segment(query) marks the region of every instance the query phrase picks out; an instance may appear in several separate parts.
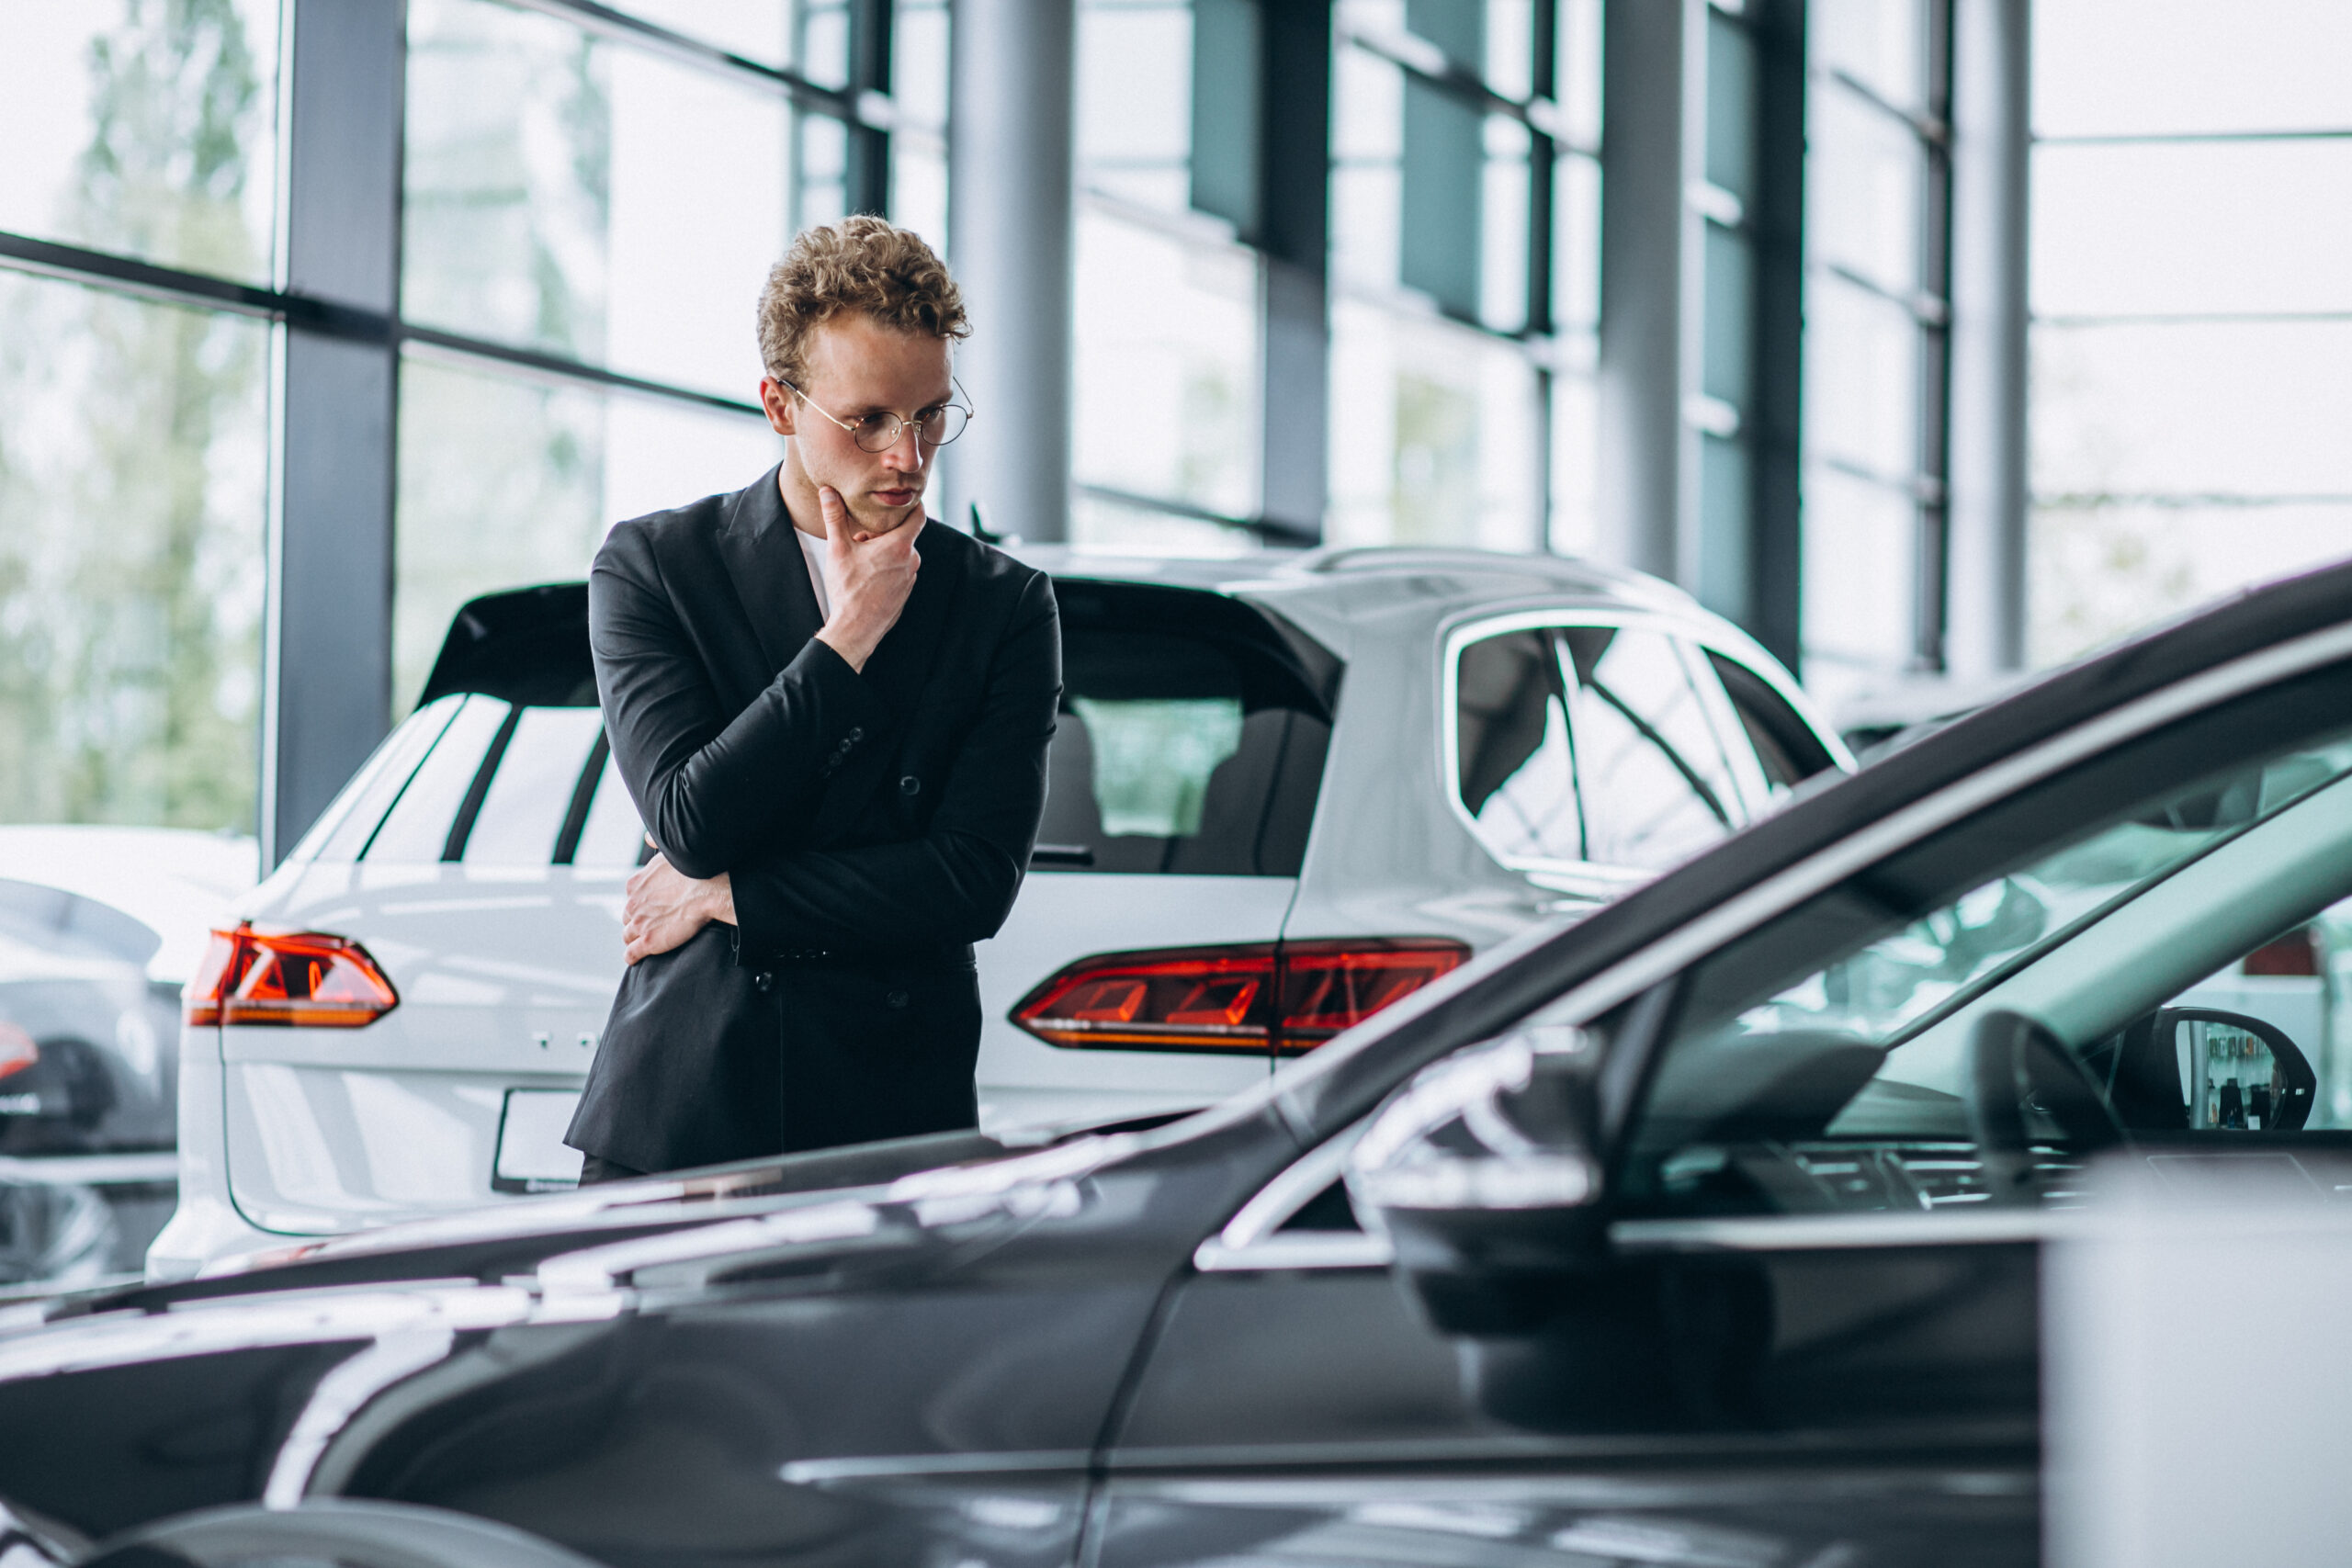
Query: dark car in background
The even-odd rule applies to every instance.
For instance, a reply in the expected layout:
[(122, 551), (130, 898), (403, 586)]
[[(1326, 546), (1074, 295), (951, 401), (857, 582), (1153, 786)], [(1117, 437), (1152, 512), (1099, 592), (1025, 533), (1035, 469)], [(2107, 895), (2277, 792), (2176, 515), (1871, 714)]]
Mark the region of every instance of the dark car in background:
[(1205, 1113), (989, 1160), (973, 1134), (658, 1178), (290, 1249), (274, 1267), (25, 1309), (0, 1345), (0, 1491), (28, 1551), (90, 1564), (332, 1561), (364, 1568), (489, 1562), (1077, 1564), (1382, 1563), (1984, 1564), (2040, 1555), (2040, 1246), (2095, 1197), (2084, 1167), (2117, 1159), (2186, 1199), (2342, 1203), (2352, 1190), (2352, 1134), (2325, 1111), (2342, 1066), (2270, 1021), (2180, 998), (2352, 891), (2352, 566), (2286, 582), (2076, 666), (1849, 776), (1802, 789), (1782, 811), (1585, 919), (1517, 938)]
[(0, 826), (0, 1293), (139, 1274), (145, 1250), (175, 1205), (180, 992), (217, 915), (256, 880), (254, 840), (186, 830), (77, 826)]

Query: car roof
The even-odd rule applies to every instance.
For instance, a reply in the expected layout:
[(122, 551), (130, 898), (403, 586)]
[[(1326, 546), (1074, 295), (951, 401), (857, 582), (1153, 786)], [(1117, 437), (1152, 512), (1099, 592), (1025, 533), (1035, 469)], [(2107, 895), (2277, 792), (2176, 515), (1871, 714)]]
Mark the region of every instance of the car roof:
[(1577, 557), (1483, 549), (1395, 546), (1249, 549), (1227, 556), (1184, 556), (1088, 543), (1038, 544), (1015, 542), (1004, 547), (1017, 558), (1057, 577), (1150, 582), (1227, 592), (1278, 585), (1295, 593), (1325, 586), (1334, 592), (1374, 577), (1462, 585), (1476, 598), (1555, 593), (1690, 613), (1699, 606), (1688, 593), (1662, 580)]
[[(1224, 557), (1186, 556), (1077, 544), (1024, 545), (1011, 545), (1014, 556), (1063, 581), (1090, 581), (1211, 592), (1287, 612), (1306, 609), (1329, 625), (1351, 592), (1371, 582), (1442, 611), (1516, 601), (1571, 601), (1582, 606), (1655, 611), (1713, 625), (1721, 640), (1745, 649), (1749, 641), (1734, 625), (1704, 610), (1684, 591), (1656, 578), (1578, 558), (1464, 548), (1343, 547), (1311, 549), (1252, 549)], [(587, 585), (576, 581), (526, 586), (481, 595), (458, 609), (415, 706), (455, 693), (480, 693), (526, 705), (593, 705), (595, 697), (587, 632)], [(1310, 664), (1320, 662), (1305, 649), (1293, 649)]]

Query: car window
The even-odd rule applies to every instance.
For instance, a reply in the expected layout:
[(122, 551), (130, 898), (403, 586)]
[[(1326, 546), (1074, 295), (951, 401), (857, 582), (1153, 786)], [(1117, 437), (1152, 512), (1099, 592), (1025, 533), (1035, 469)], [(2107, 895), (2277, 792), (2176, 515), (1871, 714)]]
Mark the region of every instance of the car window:
[(1459, 800), (1484, 847), (1507, 863), (1532, 858), (1579, 862), (1588, 857), (1567, 721), (1567, 692), (1553, 632), (1539, 629), (1510, 632), (1468, 643), (1457, 655), (1454, 685), (1455, 785)]
[(1043, 872), (1296, 875), (1320, 783), (1329, 724), (1277, 655), (1241, 637), (1183, 629), (1154, 601), (1136, 624), (1122, 624), (1118, 607), (1132, 596), (1092, 583), (1064, 591), (1064, 696), (1048, 757), (1048, 796), (1032, 863)]
[(1745, 819), (1745, 804), (1683, 647), (1666, 634), (1641, 628), (1569, 627), (1562, 635), (1573, 661), (1570, 723), (1589, 859), (1607, 864), (1655, 870), (1678, 862), (1722, 836)]
[(1104, 837), (1194, 838), (1202, 832), (1208, 789), (1216, 773), (1239, 750), (1246, 719), (1238, 694), (1197, 697), (1136, 698), (1075, 695), (1069, 699), (1069, 716), (1082, 728), (1091, 750), (1091, 793)]
[[(2028, 794), (1864, 874), (1726, 949), (1685, 977), (1678, 1016), (1635, 1129), (1626, 1180), (1633, 1203), (1664, 1213), (1842, 1206), (1917, 1208), (1986, 1201), (1971, 1140), (1972, 1032), (2000, 1010), (2042, 1023), (2114, 1110), (2117, 1033), (2166, 1000), (2194, 989), (2226, 953), (2252, 953), (2352, 892), (2352, 745), (2333, 739), (2181, 784), (2117, 754), (2077, 794), (2108, 804), (2085, 824), (2079, 800), (2036, 807)], [(2055, 1121), (2035, 1131), (2061, 1146), (2070, 1134)]]
[(338, 814), (334, 807), (321, 819), (325, 833), (313, 843), (309, 834), (294, 856), (330, 863), (356, 861), (383, 821), (384, 815), (407, 786), (416, 770), (464, 704), (463, 696), (445, 696), (417, 710), (384, 740), (377, 754), (346, 788), (351, 803)]
[(601, 713), (594, 707), (528, 707), (521, 710), (512, 735), (500, 756), (464, 842), (461, 858), (469, 865), (546, 865), (550, 863), (583, 767), (602, 728)]
[(363, 852), (362, 859), (375, 863), (423, 863), (441, 861), (449, 842), (452, 829), (468, 802), (488, 750), (508, 734), (508, 720), (514, 710), (499, 699), (477, 694), (469, 695), (406, 784)]

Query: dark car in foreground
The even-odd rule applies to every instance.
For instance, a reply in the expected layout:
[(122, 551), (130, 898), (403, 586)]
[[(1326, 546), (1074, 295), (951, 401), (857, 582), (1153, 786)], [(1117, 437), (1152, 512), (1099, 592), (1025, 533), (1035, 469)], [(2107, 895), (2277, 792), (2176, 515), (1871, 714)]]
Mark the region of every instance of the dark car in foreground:
[(2337, 1052), (2268, 1018), (2179, 1000), (2352, 896), (2352, 567), (2280, 583), (2080, 664), (1846, 778), (1800, 791), (1785, 810), (1578, 923), (1518, 938), (1208, 1112), (988, 1158), (978, 1136), (825, 1154), (601, 1190), (308, 1247), (269, 1267), (62, 1304), (0, 1344), (0, 1490), (28, 1547), (88, 1562), (331, 1561), (376, 1568), (483, 1562), (1072, 1564), (1283, 1563), (2010, 1563), (2039, 1554), (2038, 1249), (2088, 1198), (2087, 1163), (2120, 1158), (2184, 1194), (2327, 1204), (2352, 1188)]

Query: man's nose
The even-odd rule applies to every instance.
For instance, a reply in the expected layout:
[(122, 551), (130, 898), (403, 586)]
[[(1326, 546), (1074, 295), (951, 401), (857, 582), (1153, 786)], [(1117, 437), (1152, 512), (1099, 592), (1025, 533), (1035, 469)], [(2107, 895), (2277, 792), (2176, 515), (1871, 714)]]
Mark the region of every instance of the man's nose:
[(883, 451), (881, 455), (887, 466), (901, 471), (919, 471), (923, 466), (924, 457), (917, 433), (919, 426), (902, 423), (898, 439)]

